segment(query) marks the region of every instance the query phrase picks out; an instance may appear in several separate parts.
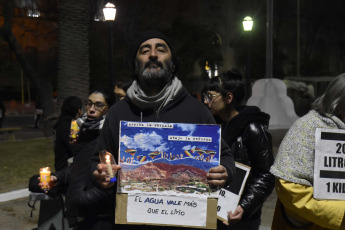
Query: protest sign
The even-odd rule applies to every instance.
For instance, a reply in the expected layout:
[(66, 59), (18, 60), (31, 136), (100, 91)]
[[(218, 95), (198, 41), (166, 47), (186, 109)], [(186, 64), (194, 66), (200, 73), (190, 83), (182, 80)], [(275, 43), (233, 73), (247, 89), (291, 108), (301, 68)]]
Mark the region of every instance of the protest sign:
[(217, 209), (217, 213), (218, 219), (223, 220), (221, 221), (226, 221), (228, 220), (227, 216), (227, 212), (231, 211), (234, 212), (238, 204), (242, 194), (247, 179), (250, 171), (250, 167), (247, 166), (240, 163), (236, 162), (236, 173), (234, 177), (234, 180), (225, 188), (223, 188), (219, 191)]
[(337, 129), (325, 129), (317, 128), (315, 134), (315, 151), (314, 174), (314, 190), (313, 197), (316, 199), (336, 199), (345, 200), (345, 170), (344, 172), (345, 164), (345, 131)]
[(151, 223), (155, 224), (174, 225), (180, 224), (186, 226), (195, 226), (206, 227), (207, 199), (206, 195), (205, 197), (171, 196), (151, 195), (143, 193), (137, 194), (130, 193), (128, 195), (127, 222)]
[[(219, 166), (221, 131), (219, 125), (208, 125), (173, 123), (133, 122), (121, 121), (119, 160), (121, 167), (118, 177), (118, 194), (121, 199), (121, 207), (127, 209), (126, 221), (123, 217), (119, 218), (120, 223), (137, 223), (167, 225), (176, 225), (211, 228), (208, 213), (210, 206), (207, 198), (217, 197), (217, 192), (209, 187), (206, 176), (210, 168)], [(124, 201), (122, 194), (127, 194), (128, 199)], [(216, 205), (213, 211), (216, 213)], [(117, 209), (120, 207), (117, 202)], [(198, 208), (192, 206), (196, 204)]]

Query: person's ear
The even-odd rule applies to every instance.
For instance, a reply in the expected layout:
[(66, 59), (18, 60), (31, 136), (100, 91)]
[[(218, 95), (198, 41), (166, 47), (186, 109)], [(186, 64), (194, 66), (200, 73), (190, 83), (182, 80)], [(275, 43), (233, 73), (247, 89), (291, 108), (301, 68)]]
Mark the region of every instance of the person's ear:
[(230, 93), (227, 93), (226, 99), (226, 103), (228, 104), (232, 104), (231, 103), (233, 100), (233, 93), (229, 92)]
[(109, 108), (110, 107), (105, 107), (102, 112), (104, 116), (107, 112), (108, 112)]
[(76, 119), (77, 118), (81, 117), (83, 113), (82, 114), (82, 109), (78, 109), (78, 111), (76, 115)]

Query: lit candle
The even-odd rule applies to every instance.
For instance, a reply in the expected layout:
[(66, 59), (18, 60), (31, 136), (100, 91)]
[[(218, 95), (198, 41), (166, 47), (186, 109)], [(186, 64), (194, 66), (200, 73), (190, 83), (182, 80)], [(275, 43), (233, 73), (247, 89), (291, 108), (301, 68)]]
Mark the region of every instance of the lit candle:
[(49, 167), (45, 167), (40, 169), (40, 182), (42, 182), (43, 186), (42, 185), (42, 189), (47, 189), (48, 187), (48, 183), (50, 182), (51, 178), (51, 172)]
[(71, 121), (70, 136), (70, 143), (72, 143), (72, 144), (76, 142), (77, 140), (78, 135), (79, 131), (79, 127), (77, 123), (77, 120), (73, 120)]
[(113, 178), (114, 177), (112, 167), (111, 168), (110, 156), (108, 155), (106, 155), (106, 162), (108, 171), (110, 178)]

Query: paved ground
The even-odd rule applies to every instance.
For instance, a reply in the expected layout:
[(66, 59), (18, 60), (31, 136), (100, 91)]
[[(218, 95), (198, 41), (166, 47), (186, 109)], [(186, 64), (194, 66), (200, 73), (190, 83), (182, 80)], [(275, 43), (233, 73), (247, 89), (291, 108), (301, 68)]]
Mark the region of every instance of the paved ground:
[[(44, 137), (44, 135), (41, 128), (41, 123), (39, 123), (39, 127), (38, 128), (34, 128), (34, 115), (32, 114), (20, 114), (16, 115), (6, 116), (3, 123), (2, 128), (15, 127), (19, 127), (22, 129), (18, 131), (15, 131), (14, 133), (16, 140), (20, 140), (27, 139)], [(7, 132), (0, 132), (0, 142), (9, 141), (9, 133)]]
[[(1, 223), (0, 229), (7, 230), (31, 230), (37, 228), (39, 209), (39, 201), (36, 205), (36, 210), (33, 211), (33, 217), (30, 217), (31, 210), (28, 205), (28, 197), (27, 197), (5, 202), (0, 202), (0, 222)], [(16, 140), (35, 138), (39, 138), (44, 136), (42, 131), (40, 128), (36, 129), (34, 127), (34, 116), (31, 114), (17, 114), (6, 117), (3, 127), (21, 127), (21, 130), (15, 132)], [(274, 191), (264, 205), (262, 216), (262, 222), (260, 230), (269, 230), (271, 225), (275, 205), (276, 199), (276, 195)], [(282, 139), (286, 132), (286, 130), (272, 130), (273, 144), (273, 151), (276, 152)], [(8, 141), (8, 134), (3, 132), (0, 136), (0, 142), (4, 141)]]

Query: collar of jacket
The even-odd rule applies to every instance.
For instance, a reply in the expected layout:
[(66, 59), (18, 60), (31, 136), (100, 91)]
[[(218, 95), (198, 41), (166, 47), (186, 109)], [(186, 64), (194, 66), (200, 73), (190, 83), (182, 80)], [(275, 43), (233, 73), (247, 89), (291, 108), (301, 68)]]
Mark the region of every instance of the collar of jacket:
[(228, 122), (222, 125), (223, 126), (223, 130), (222, 132), (226, 141), (229, 145), (240, 135), (241, 135), (244, 130), (247, 126), (249, 124), (253, 122), (259, 122), (259, 123), (268, 127), (270, 117), (269, 114), (262, 112), (258, 107), (254, 106), (243, 106), (238, 108), (239, 114), (237, 115), (232, 119)]

